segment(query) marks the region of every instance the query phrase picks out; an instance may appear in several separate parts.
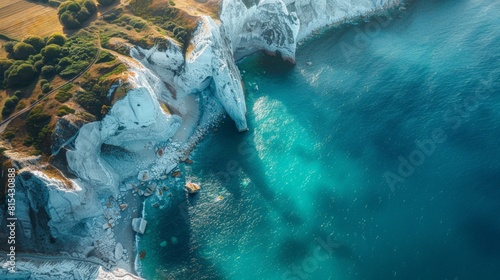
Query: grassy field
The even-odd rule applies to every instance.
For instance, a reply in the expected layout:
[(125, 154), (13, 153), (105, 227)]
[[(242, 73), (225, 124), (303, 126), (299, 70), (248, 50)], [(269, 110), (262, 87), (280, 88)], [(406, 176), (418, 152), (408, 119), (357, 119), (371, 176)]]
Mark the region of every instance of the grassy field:
[(59, 22), (57, 13), (57, 9), (44, 4), (40, 4), (23, 0), (0, 0), (0, 34), (16, 40), (21, 40), (24, 36), (29, 35), (47, 36), (54, 32), (62, 32), (63, 28)]

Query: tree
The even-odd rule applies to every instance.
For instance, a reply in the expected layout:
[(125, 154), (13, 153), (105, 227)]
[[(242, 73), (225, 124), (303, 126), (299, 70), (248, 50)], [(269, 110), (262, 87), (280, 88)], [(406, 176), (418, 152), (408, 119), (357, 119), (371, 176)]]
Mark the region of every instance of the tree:
[(13, 52), (14, 47), (16, 43), (17, 42), (11, 41), (9, 41), (5, 43), (3, 47), (4, 47), (5, 51), (10, 54), (14, 53)]
[(60, 19), (61, 24), (65, 27), (69, 29), (76, 29), (81, 27), (81, 23), (74, 17), (75, 13), (72, 13), (67, 11), (63, 13), (62, 13), (59, 19)]
[(41, 72), (42, 76), (48, 78), (53, 77), (56, 73), (56, 71), (54, 67), (50, 65), (46, 65), (41, 68)]
[(28, 36), (22, 40), (23, 42), (31, 45), (31, 47), (32, 45), (38, 54), (45, 45), (45, 43), (44, 39), (38, 36)]
[(37, 61), (33, 64), (35, 69), (36, 69), (39, 73), (44, 65), (43, 61)]
[(16, 44), (13, 49), (13, 55), (15, 59), (20, 60), (27, 60), (31, 54), (32, 55), (33, 55), (37, 53), (34, 47), (31, 45), (24, 42), (20, 42)]
[(9, 59), (0, 59), (0, 81), (3, 81), (5, 72), (13, 65), (13, 61)]
[(52, 33), (47, 39), (46, 45), (49, 45), (54, 44), (58, 45), (62, 47), (65, 43), (66, 42), (66, 38), (63, 34), (59, 33)]
[(19, 97), (16, 96), (16, 95), (12, 95), (14, 96), (10, 97), (5, 101), (4, 106), (2, 110), (2, 116), (5, 117), (9, 116), (14, 110), (17, 105), (19, 101)]
[(97, 0), (98, 3), (103, 6), (108, 6), (114, 3), (114, 0)]
[(101, 102), (97, 97), (95, 93), (91, 92), (79, 92), (76, 99), (78, 104), (79, 104), (86, 110), (90, 113), (96, 116), (99, 116), (101, 109)]
[(29, 134), (34, 138), (38, 138), (39, 134), (41, 131), (50, 120), (51, 119), (51, 115), (44, 113), (43, 108), (44, 107), (40, 105), (36, 105), (30, 112), (26, 120), (26, 128)]
[(59, 7), (58, 11), (59, 19), (63, 26), (69, 29), (76, 29), (81, 27), (83, 22), (89, 19), (97, 10), (94, 2), (90, 0), (80, 1), (74, 1), (70, 0), (62, 3)]
[(90, 14), (94, 14), (97, 10), (97, 6), (95, 5), (94, 1), (90, 0), (86, 0), (84, 1), (83, 2), (83, 6), (88, 10)]
[(14, 65), (10, 68), (9, 69), (7, 79), (7, 84), (10, 86), (17, 86), (29, 84), (31, 82), (35, 75), (35, 70), (33, 66), (29, 64), (24, 63), (19, 65)]
[(44, 63), (49, 63), (53, 62), (58, 58), (61, 56), (61, 48), (59, 45), (55, 44), (49, 44), (51, 45), (47, 45), (43, 50), (42, 48), (42, 54)]

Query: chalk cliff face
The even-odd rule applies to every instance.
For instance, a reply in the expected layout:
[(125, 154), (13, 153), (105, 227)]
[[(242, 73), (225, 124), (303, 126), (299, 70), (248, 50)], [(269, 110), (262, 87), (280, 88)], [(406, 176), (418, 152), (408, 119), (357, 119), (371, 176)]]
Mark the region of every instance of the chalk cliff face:
[[(178, 101), (188, 94), (198, 93), (206, 90), (209, 86), (213, 86), (214, 93), (228, 114), (235, 122), (238, 130), (243, 131), (247, 130), (246, 115), (246, 108), (243, 89), (240, 74), (234, 60), (234, 56), (230, 45), (230, 41), (210, 17), (202, 16), (184, 59), (180, 48), (171, 42), (161, 50), (158, 46), (148, 50), (136, 47), (131, 54), (164, 81), (174, 86)], [(169, 104), (176, 105), (177, 101), (169, 99)], [(177, 110), (182, 111), (183, 107)]]
[(223, 1), (221, 15), (222, 26), (224, 31), (231, 40), (233, 50), (237, 59), (253, 53), (260, 50), (266, 50), (272, 52), (279, 51), (284, 58), (294, 60), (297, 41), (296, 41), (300, 25), (296, 12), (289, 12), (285, 4), (282, 0), (272, 0), (260, 1), (260, 3), (247, 6), (239, 0), (233, 1)]
[[(156, 93), (168, 91), (162, 82), (147, 69), (137, 66), (128, 81), (133, 87), (124, 98), (115, 103), (111, 110), (102, 121), (84, 125), (80, 130), (74, 142), (74, 149), (67, 151), (66, 155), (69, 169), (88, 185), (100, 193), (105, 193), (116, 196), (118, 192), (118, 183), (131, 174), (124, 174), (120, 168), (114, 167), (101, 156), (101, 150), (103, 144), (119, 147), (132, 152), (143, 149), (146, 143), (156, 143), (168, 140), (176, 131), (180, 125), (180, 117), (168, 115), (161, 108)], [(130, 165), (137, 164), (130, 161)]]
[(260, 0), (227, 0), (222, 2), (221, 19), (223, 29), (231, 40), (236, 59), (260, 50), (264, 50), (272, 53), (279, 52), (286, 59), (294, 61), (297, 42), (306, 38), (314, 31), (336, 23), (348, 20), (356, 17), (365, 16), (380, 10), (399, 4), (401, 0)]

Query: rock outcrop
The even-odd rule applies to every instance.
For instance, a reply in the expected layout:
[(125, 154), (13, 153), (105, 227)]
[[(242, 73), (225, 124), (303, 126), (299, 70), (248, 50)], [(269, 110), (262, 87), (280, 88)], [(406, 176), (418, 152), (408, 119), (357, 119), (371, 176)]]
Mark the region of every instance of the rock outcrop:
[(230, 42), (225, 33), (221, 32), (220, 28), (210, 17), (202, 16), (184, 59), (181, 49), (173, 42), (168, 40), (162, 44), (148, 50), (137, 47), (132, 50), (132, 56), (137, 59), (156, 74), (161, 79), (174, 87), (176, 96), (174, 101), (172, 97), (164, 96), (165, 100), (182, 114), (185, 109), (182, 106), (182, 101), (186, 95), (200, 93), (213, 86), (213, 92), (229, 115), (235, 122), (238, 130), (243, 131), (247, 130), (246, 113), (246, 106), (240, 74), (235, 62)]
[(278, 51), (286, 59), (294, 61), (300, 22), (295, 12), (289, 12), (285, 4), (282, 0), (268, 0), (247, 6), (240, 0), (223, 1), (222, 5), (221, 18), (223, 30), (231, 40), (232, 46), (236, 60), (260, 50), (265, 50), (273, 53)]
[(231, 40), (233, 50), (237, 59), (257, 51), (262, 50), (272, 53), (278, 52), (286, 59), (294, 61), (295, 57), (296, 44), (310, 35), (317, 30), (336, 23), (346, 21), (353, 18), (366, 16), (377, 11), (400, 4), (400, 0), (260, 0), (224, 0), (222, 4), (221, 16), (222, 28)]
[[(71, 230), (85, 219), (97, 216), (102, 214), (99, 201), (95, 192), (91, 189), (82, 188), (77, 184), (66, 185), (61, 180), (50, 178), (41, 171), (31, 170), (24, 170), (19, 174), (16, 187), (18, 196), (26, 199), (18, 199), (18, 213), (30, 212), (31, 211), (36, 214), (41, 212), (46, 213), (48, 221), (48, 226), (53, 237), (58, 237), (62, 235), (75, 234)], [(32, 225), (36, 225), (36, 221), (31, 219), (29, 215), (18, 215), (24, 232), (27, 238), (31, 238), (31, 231)]]
[(146, 226), (147, 226), (147, 222), (145, 219), (141, 218), (134, 218), (132, 221), (132, 227), (135, 232), (142, 234), (144, 234)]
[(188, 193), (193, 194), (198, 193), (200, 190), (201, 189), (199, 185), (195, 183), (189, 182), (185, 184), (185, 187), (188, 192)]

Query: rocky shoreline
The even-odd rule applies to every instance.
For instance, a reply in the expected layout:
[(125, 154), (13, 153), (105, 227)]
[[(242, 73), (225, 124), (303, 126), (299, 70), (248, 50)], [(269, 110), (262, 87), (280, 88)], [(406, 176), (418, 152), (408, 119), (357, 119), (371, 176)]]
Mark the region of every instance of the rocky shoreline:
[[(19, 172), (18, 188), (25, 197), (20, 207), (37, 214), (34, 220), (28, 214), (22, 222), (26, 244), (25, 251), (39, 251), (65, 259), (59, 252), (70, 252), (74, 263), (61, 267), (59, 275), (74, 275), (75, 270), (86, 279), (140, 279), (122, 271), (136, 274), (135, 267), (138, 254), (132, 220), (142, 217), (144, 197), (152, 197), (167, 208), (170, 188), (180, 186), (183, 179), (172, 175), (180, 162), (187, 159), (190, 152), (203, 137), (212, 130), (226, 113), (233, 119), (238, 130), (247, 130), (244, 90), (235, 60), (257, 51), (266, 51), (272, 54), (278, 53), (285, 59), (294, 61), (297, 44), (318, 30), (356, 18), (371, 15), (402, 4), (399, 0), (366, 1), (362, 3), (346, 0), (343, 6), (337, 5), (339, 0), (309, 1), (288, 1), (278, 0), (262, 1), (256, 5), (247, 6), (240, 0), (224, 0), (221, 5), (220, 22), (207, 16), (201, 16), (189, 50), (185, 55), (174, 41), (167, 40), (165, 44), (148, 49), (132, 48), (131, 55), (134, 59), (122, 58), (130, 73), (125, 79), (131, 89), (124, 98), (115, 103), (107, 116), (101, 121), (77, 126), (77, 135), (58, 135), (61, 147), (52, 148), (55, 152), (63, 149), (69, 172), (75, 176), (51, 177), (41, 171), (40, 158), (16, 159), (16, 155), (7, 153)], [(26, 261), (19, 270), (41, 277), (54, 277)], [(167, 114), (161, 104), (167, 104), (176, 114)], [(33, 239), (41, 236), (45, 243), (36, 246)], [(94, 260), (83, 267), (79, 267), (78, 260)], [(63, 118), (61, 122), (60, 127), (72, 126), (71, 122)], [(47, 261), (46, 266), (56, 266)]]

